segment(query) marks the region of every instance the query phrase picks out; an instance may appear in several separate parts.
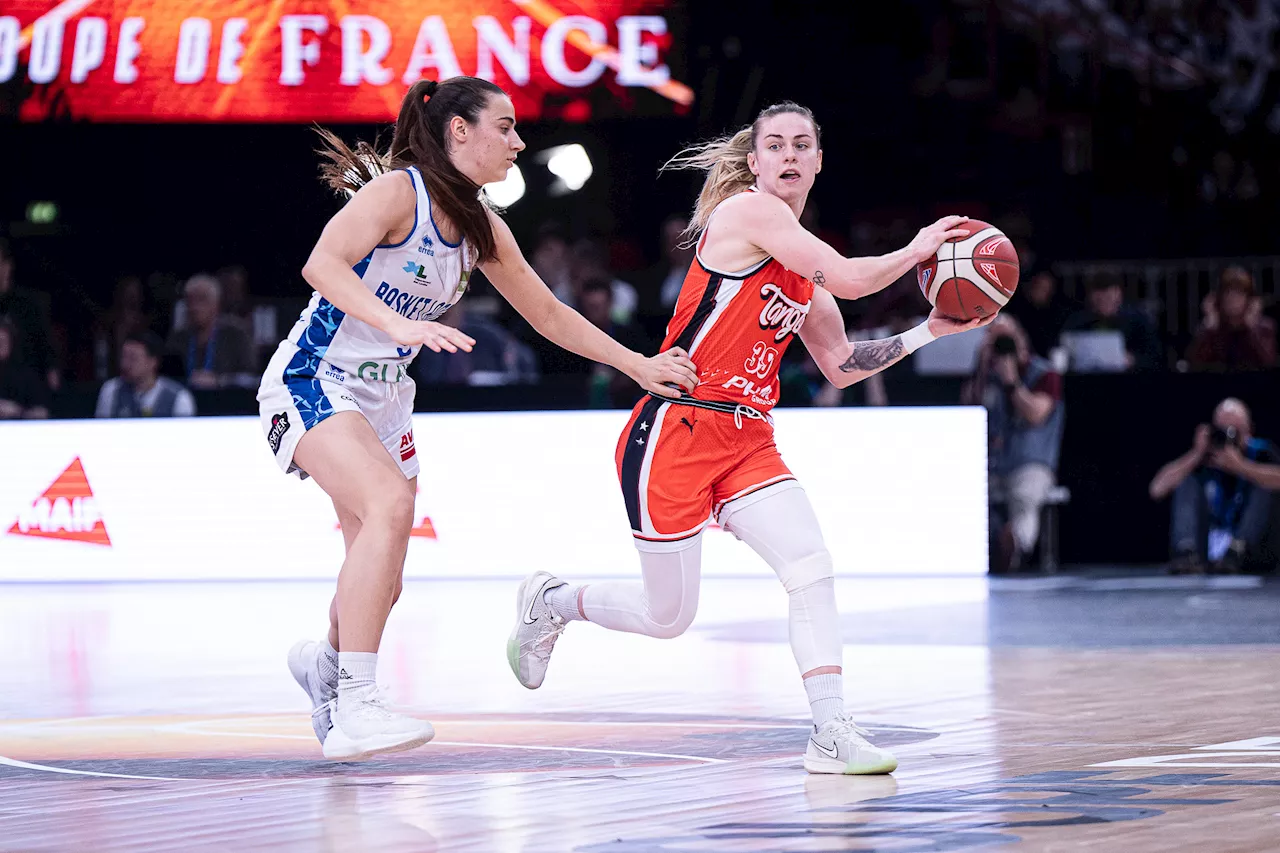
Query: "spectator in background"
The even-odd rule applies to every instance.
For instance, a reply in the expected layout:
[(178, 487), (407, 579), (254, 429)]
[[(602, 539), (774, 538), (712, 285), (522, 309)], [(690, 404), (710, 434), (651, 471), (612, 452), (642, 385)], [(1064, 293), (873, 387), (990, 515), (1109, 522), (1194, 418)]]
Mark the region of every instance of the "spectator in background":
[(48, 402), (48, 392), (40, 376), (16, 357), (17, 337), (15, 327), (0, 319), (0, 419), (41, 419), (49, 417)]
[(638, 304), (638, 293), (633, 285), (616, 277), (610, 269), (607, 249), (599, 240), (583, 239), (574, 244), (572, 255), (571, 273), (575, 294), (575, 301), (570, 304), (582, 311), (582, 292), (587, 282), (603, 279), (610, 284), (612, 291), (612, 319), (620, 325), (629, 324), (635, 315)]
[(1200, 327), (1187, 352), (1188, 365), (1195, 370), (1219, 370), (1234, 371), (1263, 369), (1276, 366), (1276, 326), (1270, 318), (1263, 316), (1261, 299), (1256, 295), (1252, 277), (1243, 267), (1231, 266), (1224, 270), (1215, 289), (1203, 303), (1204, 316)]
[(94, 335), (94, 368), (96, 380), (103, 381), (120, 371), (118, 359), (122, 344), (129, 336), (148, 330), (151, 325), (151, 318), (145, 310), (145, 300), (142, 279), (132, 274), (119, 277), (115, 284), (112, 305), (99, 316)]
[(657, 264), (651, 268), (645, 278), (644, 295), (641, 306), (645, 314), (661, 317), (664, 323), (671, 314), (678, 299), (684, 280), (695, 257), (695, 249), (693, 245), (684, 246), (681, 235), (688, 225), (688, 217), (682, 214), (672, 214), (663, 221), (661, 232), (661, 256)]
[[(578, 309), (584, 317), (626, 348), (643, 353), (653, 349), (650, 342), (634, 324), (617, 322), (614, 301), (617, 290), (613, 283), (606, 277), (593, 277), (584, 281), (580, 288), (580, 303)], [(582, 359), (583, 365), (589, 376), (589, 406), (593, 408), (630, 407), (636, 400), (634, 384), (628, 377), (611, 367)]]
[(567, 239), (554, 223), (546, 223), (539, 229), (528, 258), (531, 265), (559, 300), (566, 304), (572, 304), (574, 297), (571, 273), (571, 257)]
[(247, 270), (241, 265), (229, 265), (217, 270), (216, 277), (221, 287), (221, 300), (222, 316), (229, 321), (237, 322), (246, 333), (252, 334), (252, 305), (249, 291)]
[(1216, 573), (1237, 573), (1248, 555), (1262, 543), (1270, 518), (1271, 492), (1280, 486), (1280, 454), (1272, 443), (1253, 436), (1250, 411), (1239, 399), (1227, 398), (1215, 408), (1211, 425), (1200, 424), (1195, 431), (1193, 445), (1186, 453), (1162, 467), (1152, 480), (1148, 491), (1155, 501), (1173, 493), (1171, 532), (1172, 570), (1173, 574), (1202, 574), (1207, 568)]
[(409, 368), (416, 382), (425, 385), (456, 384), (489, 385), (536, 382), (539, 377), (537, 358), (529, 347), (519, 341), (506, 329), (489, 318), (476, 312), (468, 299), (462, 299), (453, 305), (437, 322), (455, 327), (476, 340), (473, 351), (436, 352), (424, 347)]
[(1068, 319), (1076, 309), (1074, 303), (1060, 292), (1057, 280), (1049, 270), (1042, 270), (1032, 275), (1025, 285), (1021, 286), (1004, 312), (1018, 320), (1025, 331), (1032, 349), (1040, 357), (1051, 358), (1052, 351), (1058, 346), (1060, 335)]
[(1110, 272), (1101, 272), (1090, 277), (1086, 283), (1088, 307), (1068, 316), (1062, 332), (1081, 331), (1119, 331), (1123, 336), (1128, 370), (1158, 370), (1164, 363), (1163, 348), (1152, 323), (1141, 311), (1125, 304), (1119, 276)]
[(103, 418), (173, 417), (190, 417), (196, 414), (194, 398), (184, 386), (174, 380), (159, 375), (160, 361), (164, 354), (164, 345), (159, 336), (149, 331), (131, 333), (120, 346), (120, 375), (105, 382), (100, 390), (94, 417)]
[(61, 378), (54, 356), (51, 325), (47, 310), (33, 292), (17, 286), (15, 282), (15, 264), (11, 246), (5, 238), (0, 238), (0, 321), (8, 321), (12, 328), (14, 356), (36, 372), (46, 386), (55, 391), (60, 388)]
[(1034, 550), (1039, 538), (1041, 511), (1056, 480), (1065, 416), (1062, 379), (1047, 360), (1034, 354), (1024, 331), (1013, 317), (1002, 314), (990, 325), (980, 350), (975, 373), (962, 390), (963, 403), (985, 406), (988, 412), (988, 462), (994, 524), (993, 573), (1005, 573), (1020, 568), (1023, 559)]
[(249, 337), (253, 346), (256, 367), (265, 367), (260, 354), (267, 348), (274, 350), (279, 338), (277, 306), (256, 301), (250, 292), (247, 271), (243, 265), (235, 264), (220, 268), (216, 275), (222, 287), (222, 317), (237, 322)]
[(255, 387), (259, 383), (251, 340), (238, 325), (228, 322), (220, 316), (221, 296), (220, 284), (216, 278), (201, 274), (189, 279), (184, 289), (187, 319), (186, 326), (173, 334), (169, 343), (170, 351), (181, 359), (188, 385), (196, 389), (208, 389), (236, 385), (247, 388)]

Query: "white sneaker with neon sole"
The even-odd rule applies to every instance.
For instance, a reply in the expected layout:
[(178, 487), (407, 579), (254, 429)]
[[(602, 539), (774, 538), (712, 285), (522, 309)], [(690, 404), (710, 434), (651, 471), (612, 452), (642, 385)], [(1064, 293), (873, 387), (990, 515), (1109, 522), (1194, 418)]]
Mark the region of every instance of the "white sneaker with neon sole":
[(870, 743), (866, 738), (870, 733), (858, 726), (849, 717), (841, 715), (812, 730), (804, 758), (804, 768), (811, 773), (859, 775), (887, 774), (897, 769), (897, 760), (891, 753)]
[(336, 685), (329, 685), (320, 674), (319, 665), (319, 655), (323, 654), (321, 643), (302, 639), (291, 648), (288, 657), (289, 668), (295, 680), (307, 694), (312, 704), (312, 725), (319, 742), (323, 745), (331, 728), (330, 711), (330, 703), (336, 696)]
[(419, 747), (431, 740), (435, 733), (431, 723), (391, 711), (381, 690), (375, 687), (355, 696), (341, 696), (333, 702), (332, 727), (323, 745), (324, 758), (335, 760), (358, 760), (381, 754), (403, 751)]
[(555, 642), (564, 630), (566, 623), (545, 601), (544, 596), (550, 590), (565, 584), (547, 572), (541, 571), (532, 575), (523, 582), (518, 590), (516, 622), (507, 645), (507, 656), (510, 667), (522, 685), (535, 690), (543, 682)]

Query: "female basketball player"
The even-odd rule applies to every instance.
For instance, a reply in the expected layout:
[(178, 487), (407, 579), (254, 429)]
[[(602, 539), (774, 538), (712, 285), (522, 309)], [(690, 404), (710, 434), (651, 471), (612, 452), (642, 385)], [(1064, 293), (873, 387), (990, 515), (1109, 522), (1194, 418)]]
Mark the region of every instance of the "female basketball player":
[(365, 143), (353, 151), (328, 133), (326, 181), (352, 197), (326, 225), (302, 272), (315, 291), (312, 300), (267, 367), (258, 393), (263, 429), (278, 463), (287, 472), (312, 477), (333, 501), (347, 548), (331, 608), (328, 645), (302, 641), (289, 654), (290, 669), (313, 702), (313, 724), (327, 758), (350, 759), (420, 746), (434, 735), (429, 723), (391, 712), (375, 687), (376, 657), (388, 613), (398, 597), (412, 523), (419, 466), (412, 429), (414, 386), (405, 369), (423, 345), (436, 352), (470, 350), (475, 341), (453, 328), (433, 322), (461, 297), (476, 266), (539, 333), (568, 350), (619, 369), (652, 394), (675, 396), (697, 384), (692, 362), (678, 349), (649, 359), (624, 348), (555, 298), (526, 262), (507, 226), (482, 202), (481, 185), (502, 179), (524, 146), (516, 130), (512, 102), (498, 86), (478, 78), (456, 77), (441, 83), (420, 80), (403, 99), (389, 151), (381, 155)]
[(815, 721), (803, 765), (812, 773), (889, 773), (898, 765), (891, 754), (866, 742), (863, 731), (843, 712), (842, 649), (835, 601), (833, 565), (807, 497), (777, 452), (769, 412), (777, 401), (778, 367), (793, 336), (798, 334), (829, 381), (842, 388), (878, 373), (936, 337), (961, 332), (990, 321), (959, 322), (934, 314), (916, 328), (888, 339), (850, 343), (834, 297), (853, 299), (878, 291), (936, 252), (944, 240), (965, 235), (963, 217), (946, 217), (920, 231), (908, 247), (878, 258), (845, 258), (799, 225), (799, 216), (822, 163), (819, 130), (809, 110), (789, 102), (763, 110), (752, 125), (732, 136), (681, 153), (666, 167), (696, 168), (708, 171), (687, 234), (701, 236), (663, 345), (685, 349), (698, 363), (698, 390), (675, 401), (653, 396), (640, 400), (618, 442), (616, 459), (624, 500), (641, 560), (643, 583), (617, 582), (572, 586), (543, 571), (533, 575), (519, 588), (516, 626), (508, 643), (508, 660), (522, 684), (533, 689), (542, 683), (555, 642), (569, 620), (587, 620), (611, 629), (671, 639), (689, 627), (697, 607), (701, 532), (711, 517), (754, 549), (776, 571), (790, 597), (790, 639)]

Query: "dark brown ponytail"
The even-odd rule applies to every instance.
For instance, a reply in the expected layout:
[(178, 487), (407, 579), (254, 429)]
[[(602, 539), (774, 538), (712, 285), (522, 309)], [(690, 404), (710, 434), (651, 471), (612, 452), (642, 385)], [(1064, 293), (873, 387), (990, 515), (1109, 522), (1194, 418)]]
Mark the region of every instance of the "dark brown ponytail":
[(352, 194), (379, 174), (412, 165), (418, 167), (433, 205), (457, 227), (466, 241), (476, 249), (480, 262), (496, 258), (496, 242), (481, 189), (455, 167), (447, 154), (446, 134), (450, 120), (458, 115), (473, 126), (492, 97), (506, 94), (497, 85), (476, 77), (455, 77), (442, 82), (421, 79), (412, 85), (403, 99), (390, 146), (385, 154), (379, 154), (375, 147), (361, 141), (353, 149), (329, 130), (316, 129), (324, 144), (318, 152), (325, 161), (320, 168), (323, 181), (337, 191)]

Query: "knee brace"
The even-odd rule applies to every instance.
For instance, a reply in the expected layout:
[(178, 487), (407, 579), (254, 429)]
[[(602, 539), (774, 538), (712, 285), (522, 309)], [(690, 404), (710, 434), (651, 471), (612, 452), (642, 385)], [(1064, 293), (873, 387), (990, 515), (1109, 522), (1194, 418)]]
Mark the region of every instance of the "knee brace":
[(788, 562), (777, 571), (779, 578), (788, 594), (792, 594), (826, 580), (834, 581), (834, 570), (831, 555), (825, 548), (798, 560)]

